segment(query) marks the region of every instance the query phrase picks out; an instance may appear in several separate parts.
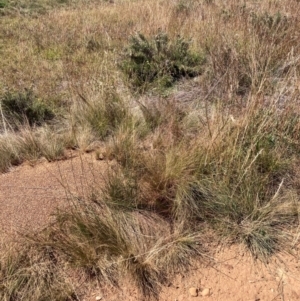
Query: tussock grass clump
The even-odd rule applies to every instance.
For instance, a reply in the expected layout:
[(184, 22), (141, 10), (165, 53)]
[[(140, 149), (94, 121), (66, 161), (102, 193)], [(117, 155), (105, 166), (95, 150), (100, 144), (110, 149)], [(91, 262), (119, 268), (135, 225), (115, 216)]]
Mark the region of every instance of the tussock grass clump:
[(81, 95), (80, 94), (80, 99), (76, 106), (75, 110), (75, 118), (84, 126), (88, 125), (91, 129), (95, 137), (103, 139), (114, 133), (126, 118), (129, 118), (128, 109), (124, 101), (117, 93), (114, 88), (110, 88), (105, 90), (94, 100), (90, 100)]
[(38, 250), (30, 244), (26, 244), (21, 247), (17, 247), (17, 250), (1, 250), (0, 265), (0, 297), (2, 301), (19, 300), (27, 301), (32, 300), (58, 300), (63, 301), (72, 300), (76, 300), (71, 284), (68, 281), (63, 273), (61, 268), (57, 264), (55, 256), (52, 254), (50, 249)]
[(11, 166), (18, 165), (25, 161), (30, 161), (33, 163), (42, 157), (46, 158), (49, 161), (58, 160), (64, 158), (65, 150), (76, 145), (76, 142), (67, 130), (63, 131), (59, 134), (49, 127), (45, 127), (34, 130), (30, 128), (24, 128), (16, 133), (12, 132), (0, 136), (0, 172), (7, 172)]
[[(162, 114), (166, 119), (156, 127), (156, 133), (152, 134), (150, 147), (147, 147), (147, 138), (143, 140), (131, 139), (132, 135), (127, 136), (126, 141), (131, 141), (131, 146), (126, 149), (126, 156), (120, 156), (120, 144), (124, 140), (115, 140), (116, 159), (120, 164), (120, 171), (108, 182), (107, 191), (109, 197), (107, 201), (118, 205), (122, 208), (134, 208), (154, 212), (172, 224), (183, 223), (193, 231), (204, 222), (208, 223), (221, 235), (239, 242), (243, 242), (256, 257), (265, 260), (279, 249), (282, 244), (288, 242), (288, 237), (282, 230), (287, 225), (295, 222), (298, 213), (296, 197), (288, 201), (289, 189), (283, 189), (292, 171), (293, 162), (297, 157), (297, 151), (291, 151), (291, 144), (286, 144), (286, 136), (294, 135), (299, 124), (299, 118), (292, 130), (287, 128), (284, 135), (282, 129), (290, 123), (286, 115), (288, 110), (278, 110), (275, 103), (267, 108), (259, 102), (254, 106), (255, 100), (251, 100), (238, 120), (224, 117), (225, 112), (220, 106), (214, 119), (204, 122), (200, 117), (198, 132), (193, 129), (190, 134), (184, 124), (186, 119)], [(200, 109), (197, 114), (201, 117), (203, 113)], [(186, 136), (181, 134), (184, 128)], [(286, 120), (279, 124), (278, 120)], [(187, 110), (183, 115), (189, 115)], [(140, 147), (133, 145), (139, 143)]]
[(12, 165), (17, 165), (20, 163), (20, 159), (19, 158), (18, 153), (16, 150), (7, 138), (7, 137), (1, 139), (0, 150), (0, 172), (7, 172)]
[(186, 268), (192, 256), (201, 255), (196, 247), (196, 236), (179, 232), (166, 235), (167, 224), (154, 214), (135, 211), (122, 211), (94, 196), (87, 200), (75, 201), (74, 206), (70, 212), (62, 211), (58, 213), (56, 223), (43, 233), (32, 240), (40, 247), (48, 246), (58, 254), (71, 266), (83, 269), (88, 277), (107, 281), (116, 286), (127, 274), (140, 290), (143, 298), (157, 298), (161, 287), (169, 276), (179, 270)]

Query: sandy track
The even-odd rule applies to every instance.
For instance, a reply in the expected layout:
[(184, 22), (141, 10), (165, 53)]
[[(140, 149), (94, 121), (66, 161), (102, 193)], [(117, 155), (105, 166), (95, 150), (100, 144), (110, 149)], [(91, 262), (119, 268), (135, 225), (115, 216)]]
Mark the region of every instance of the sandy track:
[(84, 155), (75, 157), (69, 160), (53, 162), (54, 163), (43, 162), (32, 167), (27, 163), (12, 169), (10, 172), (0, 175), (0, 231), (10, 235), (17, 231), (22, 231), (28, 229), (35, 229), (45, 226), (51, 219), (51, 213), (58, 207), (69, 205), (71, 194), (77, 196), (85, 196), (89, 191), (90, 186), (99, 186), (103, 180), (103, 172), (107, 169), (107, 164), (102, 161), (96, 161), (93, 155), (89, 154)]

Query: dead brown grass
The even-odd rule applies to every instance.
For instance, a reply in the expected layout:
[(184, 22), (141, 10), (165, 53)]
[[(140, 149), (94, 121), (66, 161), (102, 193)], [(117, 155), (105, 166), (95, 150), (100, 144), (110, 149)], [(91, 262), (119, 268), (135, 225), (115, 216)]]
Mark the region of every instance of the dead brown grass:
[[(289, 228), (295, 228), (298, 222), (299, 200), (299, 135), (300, 131), (299, 90), (299, 3), (295, 0), (254, 2), (249, 0), (242, 4), (231, 0), (223, 1), (135, 1), (122, 0), (114, 2), (80, 2), (73, 6), (61, 6), (47, 10), (47, 14), (6, 14), (0, 21), (0, 34), (6, 44), (0, 48), (2, 67), (0, 93), (10, 90), (18, 91), (31, 87), (38, 97), (63, 109), (56, 123), (66, 125), (61, 132), (57, 127), (30, 128), (23, 131), (7, 133), (2, 137), (0, 169), (6, 171), (10, 166), (30, 157), (47, 156), (55, 159), (72, 140), (71, 146), (81, 148), (100, 138), (107, 149), (101, 159), (114, 159), (116, 163), (107, 178), (105, 188), (84, 199), (75, 199), (73, 210), (60, 212), (55, 223), (43, 232), (31, 238), (32, 255), (27, 254), (34, 262), (24, 266), (15, 258), (16, 266), (5, 256), (0, 269), (0, 286), (5, 288), (1, 296), (7, 300), (20, 298), (16, 290), (21, 291), (25, 300), (43, 300), (37, 291), (46, 284), (35, 281), (31, 270), (33, 265), (47, 264), (46, 270), (39, 269), (47, 279), (49, 273), (60, 273), (46, 257), (36, 257), (36, 250), (51, 250), (57, 260), (62, 260), (67, 266), (80, 269), (92, 279), (105, 279), (116, 285), (122, 272), (131, 275), (143, 295), (158, 298), (161, 284), (178, 270), (187, 267), (192, 257), (201, 254), (197, 242), (207, 229), (232, 242), (244, 244), (254, 257), (266, 262), (279, 251), (288, 250), (291, 239)], [(162, 91), (155, 87), (144, 96), (129, 89), (130, 79), (119, 69), (130, 35), (141, 32), (150, 41), (159, 32), (166, 32), (173, 42), (178, 35), (191, 40), (191, 51), (203, 55), (203, 74)], [(25, 268), (27, 285), (18, 282)], [(139, 55), (133, 46), (131, 55)], [(72, 297), (71, 293), (60, 300), (66, 300)]]

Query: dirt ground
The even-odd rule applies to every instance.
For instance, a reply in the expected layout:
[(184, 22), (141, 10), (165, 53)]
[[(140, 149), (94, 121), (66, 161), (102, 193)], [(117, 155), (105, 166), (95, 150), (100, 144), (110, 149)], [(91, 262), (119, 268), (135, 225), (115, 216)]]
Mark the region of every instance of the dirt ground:
[[(161, 301), (228, 301), (293, 301), (300, 300), (300, 264), (298, 254), (292, 255), (281, 255), (273, 259), (270, 264), (265, 265), (260, 262), (256, 261), (240, 246), (223, 247), (219, 246), (208, 264), (196, 264), (190, 268), (189, 272), (185, 274), (179, 274), (170, 282), (168, 286), (162, 289), (159, 299)], [(120, 289), (110, 287), (106, 288), (92, 289), (82, 301), (102, 300), (116, 301), (120, 300), (137, 301), (145, 300), (133, 287), (130, 283), (124, 283)], [(196, 291), (195, 296), (190, 295), (192, 291)]]
[(72, 195), (79, 196), (85, 196), (88, 192), (91, 186), (98, 187), (103, 181), (104, 173), (109, 164), (103, 161), (95, 160), (95, 154), (89, 154), (79, 155), (74, 153), (69, 156), (70, 160), (58, 161), (50, 163), (45, 160), (41, 160), (37, 163), (26, 162), (20, 166), (13, 168), (8, 173), (0, 174), (0, 231), (10, 234), (28, 229), (34, 229), (44, 227), (51, 219), (51, 213), (57, 208), (61, 206), (69, 206)]
[[(274, 300), (291, 301), (300, 300), (300, 263), (297, 249), (291, 250), (291, 254), (280, 254), (267, 265), (254, 261), (242, 246), (214, 246), (213, 250), (208, 257), (207, 264), (195, 263), (190, 268), (188, 273), (179, 274), (171, 281), (167, 287), (162, 288), (159, 300), (164, 301), (188, 301), (192, 300), (223, 301), (229, 300), (234, 301), (270, 301)], [(104, 175), (110, 165), (104, 161), (96, 161), (94, 154), (85, 154), (81, 156), (71, 154), (69, 160), (48, 163), (42, 160), (33, 166), (28, 162), (18, 167), (12, 168), (10, 172), (0, 175), (0, 232), (6, 239), (10, 239), (17, 232), (41, 228), (51, 221), (51, 213), (58, 207), (69, 206), (72, 194), (84, 196), (91, 186), (100, 187), (104, 180)], [(119, 289), (111, 287), (101, 288), (93, 287), (81, 301), (89, 301), (96, 300), (111, 301), (123, 300), (130, 301), (142, 301), (144, 296), (140, 296), (130, 283), (124, 283)]]
[[(199, 263), (194, 266), (190, 267), (189, 272), (179, 274), (171, 281), (167, 287), (162, 288), (159, 300), (164, 301), (229, 301), (293, 301), (300, 300), (300, 269), (299, 254), (291, 255), (281, 255), (273, 259), (270, 264), (265, 265), (260, 262), (256, 261), (240, 246), (223, 247), (219, 246), (208, 264), (203, 264)], [(145, 300), (133, 287), (130, 283), (125, 283), (118, 289), (111, 287), (106, 288), (92, 289), (82, 301), (102, 300), (116, 301), (120, 300), (137, 301)], [(197, 293), (193, 297), (191, 294), (193, 291)]]

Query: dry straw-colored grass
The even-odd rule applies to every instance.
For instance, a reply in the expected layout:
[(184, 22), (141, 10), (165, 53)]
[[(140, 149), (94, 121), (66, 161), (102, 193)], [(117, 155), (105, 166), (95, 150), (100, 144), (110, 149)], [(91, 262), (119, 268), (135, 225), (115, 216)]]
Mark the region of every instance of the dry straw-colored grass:
[[(90, 196), (84, 199), (75, 198), (71, 210), (57, 212), (56, 222), (40, 233), (28, 236), (28, 242), (13, 250), (1, 250), (0, 275), (0, 300), (76, 300), (77, 293), (63, 272), (67, 269), (82, 271), (91, 281), (104, 279), (117, 286), (121, 275), (128, 274), (140, 290), (143, 297), (159, 297), (160, 286), (178, 271), (187, 269), (193, 257), (205, 258), (201, 243), (208, 230), (233, 243), (241, 243), (257, 258), (266, 262), (279, 251), (289, 251), (291, 247), (291, 228), (296, 228), (298, 220), (300, 185), (299, 180), (300, 122), (299, 99), (299, 2), (295, 0), (273, 1), (198, 1), (120, 0), (113, 3), (106, 1), (94, 1), (59, 4), (55, 1), (39, 1), (39, 8), (31, 6), (24, 0), (25, 9), (13, 8), (14, 2), (1, 9), (0, 30), (1, 46), (0, 98), (8, 92), (19, 92), (31, 88), (36, 98), (54, 108), (55, 116), (53, 121), (29, 126), (28, 121), (14, 129), (1, 109), (0, 171), (7, 171), (12, 165), (45, 156), (49, 161), (61, 157), (65, 148), (72, 147), (83, 149), (94, 140), (101, 140), (105, 149), (101, 155), (102, 160), (116, 160), (101, 191), (92, 191)], [(157, 34), (166, 33), (170, 42), (165, 48), (169, 51), (180, 35), (186, 41), (191, 53), (201, 56), (201, 71), (196, 78), (174, 79), (170, 88), (162, 87), (159, 80), (141, 89), (136, 88), (128, 73), (122, 71), (122, 62), (141, 57), (141, 45), (130, 44), (130, 36), (140, 32), (151, 45), (155, 45)], [(170, 70), (170, 61), (163, 58), (158, 47), (146, 48), (143, 53), (155, 58), (152, 63)], [(174, 68), (181, 69), (180, 60), (175, 60)]]

